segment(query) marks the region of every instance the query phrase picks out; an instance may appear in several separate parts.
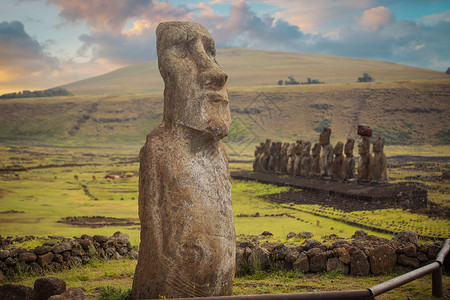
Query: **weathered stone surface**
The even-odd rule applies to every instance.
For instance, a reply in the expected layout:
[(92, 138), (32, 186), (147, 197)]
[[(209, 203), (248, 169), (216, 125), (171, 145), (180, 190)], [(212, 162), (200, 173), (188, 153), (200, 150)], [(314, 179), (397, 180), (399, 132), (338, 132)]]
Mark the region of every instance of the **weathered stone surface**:
[(349, 272), (349, 267), (348, 265), (344, 263), (336, 257), (331, 257), (333, 258), (329, 258), (326, 263), (326, 271), (329, 272), (334, 271), (339, 272), (343, 274), (348, 274)]
[(343, 170), (344, 178), (348, 180), (354, 179), (355, 175), (355, 159), (353, 153), (354, 146), (355, 140), (351, 138), (348, 138), (346, 143), (344, 152), (346, 157), (344, 160), (343, 166)]
[(33, 299), (33, 288), (21, 285), (11, 284), (6, 284), (1, 286), (0, 287), (0, 299), (17, 300), (29, 300)]
[(419, 260), (416, 258), (409, 257), (404, 254), (400, 254), (397, 260), (398, 264), (405, 266), (414, 268), (418, 268), (420, 264)]
[(66, 251), (70, 251), (72, 248), (72, 246), (70, 242), (68, 241), (64, 241), (52, 247), (52, 252), (56, 254), (58, 254)]
[(322, 245), (319, 241), (312, 239), (307, 239), (306, 241), (305, 239), (304, 246), (305, 250), (308, 250), (313, 248), (317, 248), (321, 246)]
[(66, 289), (66, 282), (61, 279), (53, 277), (48, 277), (44, 278), (40, 278), (35, 281), (34, 286), (33, 300), (46, 300), (50, 297), (54, 295), (58, 295), (63, 293)]
[(372, 135), (372, 130), (369, 125), (364, 124), (360, 124), (362, 125), (358, 125), (357, 134), (361, 136), (371, 137)]
[(108, 241), (108, 237), (107, 237), (103, 235), (94, 235), (93, 238), (93, 240), (99, 243), (104, 243)]
[(401, 249), (406, 256), (413, 257), (417, 257), (417, 249), (415, 245), (413, 244), (409, 243), (402, 247)]
[(428, 257), (426, 254), (427, 253), (419, 252), (418, 251), (417, 258), (421, 263), (426, 262), (430, 259)]
[(139, 258), (133, 282), (133, 298), (168, 298), (227, 295), (231, 294), (235, 270), (235, 241), (234, 222), (231, 201), (231, 183), (226, 152), (220, 140), (227, 136), (231, 122), (226, 84), (227, 76), (219, 67), (215, 59), (214, 42), (207, 30), (199, 24), (184, 22), (167, 22), (158, 25), (157, 34), (158, 65), (165, 84), (163, 122), (150, 133), (140, 153), (139, 197), (139, 214), (141, 225), (141, 243), (139, 249)]
[(301, 252), (303, 253), (299, 253), (299, 255), (297, 259), (293, 264), (293, 266), (296, 270), (297, 269), (303, 273), (309, 272), (309, 259), (305, 252)]
[(52, 247), (47, 245), (42, 245), (44, 246), (39, 246), (34, 249), (34, 253), (37, 255), (42, 255), (47, 253), (51, 251)]
[(0, 250), (0, 259), (5, 259), (10, 256), (10, 251), (8, 250)]
[(396, 251), (391, 247), (387, 245), (381, 245), (377, 247), (370, 251), (369, 256), (371, 271), (374, 274), (380, 274), (391, 271), (395, 270), (396, 261), (397, 261)]
[(350, 267), (350, 274), (356, 276), (365, 276), (369, 274), (370, 269), (370, 265), (367, 256), (363, 251), (357, 249), (351, 254)]
[(293, 232), (289, 232), (286, 237), (286, 239), (290, 239), (296, 237), (296, 234)]
[(264, 248), (260, 247), (255, 247), (252, 251), (248, 259), (250, 271), (252, 272), (259, 271), (259, 270), (266, 271), (270, 270), (271, 266), (270, 261), (270, 254), (268, 250)]
[(334, 148), (333, 149), (334, 159), (333, 157), (332, 165), (331, 170), (332, 168), (332, 176), (336, 178), (343, 178), (344, 176), (344, 160), (343, 153), (344, 145), (342, 142), (338, 142)]
[(48, 253), (42, 255), (38, 255), (36, 262), (42, 267), (44, 267), (49, 264), (53, 261), (54, 254), (52, 252), (48, 252)]
[(80, 256), (85, 255), (85, 251), (84, 251), (82, 246), (78, 243), (75, 243), (72, 248), (71, 253), (74, 256)]
[(311, 165), (310, 174), (315, 175), (320, 175), (320, 161), (321, 147), (319, 143), (315, 143), (311, 151)]
[(63, 263), (64, 259), (62, 255), (60, 254), (54, 254), (53, 261), (54, 261), (58, 263)]
[(427, 256), (431, 259), (435, 259), (440, 251), (441, 249), (441, 248), (437, 243), (433, 243), (428, 247)]
[(324, 127), (323, 130), (320, 135), (319, 139), (319, 143), (322, 147), (320, 162), (321, 175), (324, 176), (331, 176), (332, 174), (333, 151), (333, 147), (330, 143), (331, 129), (328, 127)]
[(22, 253), (26, 251), (24, 248), (20, 247), (18, 248), (16, 248), (12, 250), (10, 250), (10, 257), (16, 257), (20, 255)]
[(418, 234), (412, 231), (403, 231), (398, 233), (394, 236), (393, 240), (398, 242), (401, 243), (408, 243), (417, 244), (418, 240)]
[(83, 300), (87, 299), (87, 297), (83, 289), (78, 287), (70, 287), (72, 288), (68, 288), (65, 292), (61, 293), (63, 294), (51, 296), (48, 300)]
[(26, 262), (32, 262), (36, 260), (37, 256), (32, 252), (24, 252), (19, 255), (19, 261)]
[(76, 266), (81, 266), (83, 262), (81, 258), (82, 257), (76, 256), (72, 256), (70, 261)]
[[(324, 270), (326, 270), (326, 263), (327, 261), (326, 256), (324, 252), (320, 251), (320, 252), (314, 255), (308, 255), (309, 257), (309, 264), (310, 272), (320, 272)], [(311, 249), (310, 251), (316, 249), (318, 248), (313, 248), (315, 249)]]
[(4, 280), (5, 278), (6, 280), (6, 277), (3, 273), (1, 269), (0, 271), (0, 282)]

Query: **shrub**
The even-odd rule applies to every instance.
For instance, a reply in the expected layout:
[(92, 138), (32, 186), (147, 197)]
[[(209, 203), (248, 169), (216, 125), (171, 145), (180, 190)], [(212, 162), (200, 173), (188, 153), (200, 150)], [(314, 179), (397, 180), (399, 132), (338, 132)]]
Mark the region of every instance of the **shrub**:
[(318, 132), (318, 133), (322, 132), (323, 128), (326, 127), (331, 127), (331, 120), (325, 118), (320, 121), (316, 121), (317, 124), (315, 128), (314, 127), (314, 131)]
[(131, 289), (125, 290), (124, 292), (121, 288), (110, 286), (104, 286), (100, 288), (100, 292), (99, 299), (102, 300), (132, 300)]
[(358, 81), (356, 82), (373, 82), (374, 80), (374, 78), (367, 73), (363, 73), (363, 76), (362, 77), (358, 77)]

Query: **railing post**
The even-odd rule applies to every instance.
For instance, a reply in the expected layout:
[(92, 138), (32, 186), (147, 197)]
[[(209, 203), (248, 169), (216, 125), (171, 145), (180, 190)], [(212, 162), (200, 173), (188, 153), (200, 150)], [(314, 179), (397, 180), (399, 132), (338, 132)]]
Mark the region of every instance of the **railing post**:
[(436, 297), (442, 298), (443, 296), (442, 277), (442, 266), (433, 272), (432, 273), (432, 295)]

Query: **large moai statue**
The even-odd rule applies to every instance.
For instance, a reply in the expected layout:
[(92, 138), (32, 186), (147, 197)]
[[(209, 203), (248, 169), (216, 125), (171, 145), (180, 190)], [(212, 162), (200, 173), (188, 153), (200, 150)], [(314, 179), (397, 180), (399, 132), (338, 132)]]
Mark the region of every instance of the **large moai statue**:
[(291, 144), (290, 144), (287, 150), (288, 162), (287, 160), (286, 172), (290, 175), (294, 175), (294, 169), (295, 155), (295, 151), (296, 145), (297, 144), (293, 143)]
[(281, 150), (280, 170), (281, 173), (287, 173), (287, 166), (289, 158), (288, 151), (288, 150), (290, 147), (290, 143), (285, 142)]
[(349, 181), (354, 180), (355, 174), (355, 159), (353, 154), (354, 144), (354, 139), (350, 138), (348, 138), (346, 143), (345, 145), (344, 152), (346, 157), (344, 160), (343, 170), (344, 178)]
[(319, 143), (315, 143), (311, 151), (311, 165), (310, 174), (313, 175), (320, 175), (321, 172), (320, 167), (320, 162), (321, 146)]
[(330, 143), (331, 129), (328, 127), (324, 127), (322, 132), (321, 132), (319, 140), (319, 144), (322, 146), (322, 150), (320, 162), (321, 175), (327, 177), (332, 175), (332, 171), (333, 151), (333, 147)]
[(367, 125), (363, 124), (358, 126), (358, 134), (363, 138), (358, 145), (358, 153), (360, 156), (360, 161), (358, 167), (358, 179), (364, 181), (370, 180), (372, 174), (370, 169), (372, 157), (370, 153), (370, 138), (372, 135), (372, 129)]
[(358, 145), (358, 153), (360, 156), (360, 161), (358, 167), (358, 179), (361, 180), (365, 181), (370, 180), (371, 176), (371, 171), (370, 171), (372, 156), (370, 152), (370, 137), (366, 136), (363, 136), (361, 141)]
[(310, 152), (311, 150), (311, 142), (309, 141), (302, 143), (302, 152), (301, 169), (300, 174), (305, 176), (310, 174), (311, 170), (312, 160)]
[(376, 140), (374, 141), (372, 149), (373, 149), (374, 155), (370, 163), (371, 165), (370, 169), (371, 171), (371, 176), (372, 180), (377, 181), (384, 182), (382, 181), (387, 181), (387, 159), (385, 154), (383, 150), (385, 141), (383, 137), (378, 136)]
[(227, 136), (231, 122), (226, 84), (227, 76), (220, 68), (215, 59), (214, 41), (206, 29), (199, 24), (186, 22), (167, 22), (159, 24), (156, 31), (157, 39), (158, 67), (165, 83), (164, 98), (164, 115), (162, 123), (147, 135), (146, 142), (140, 152), (139, 199), (139, 215), (141, 227), (139, 258), (134, 276), (132, 292), (133, 299), (150, 299), (231, 295), (235, 269), (235, 235), (231, 195), (231, 184), (227, 155), (220, 140)]
[(275, 167), (276, 154), (276, 150), (277, 144), (276, 142), (272, 142), (272, 144), (269, 150), (269, 154), (268, 171), (273, 172)]
[(267, 171), (268, 169), (268, 165), (270, 157), (270, 149), (271, 141), (270, 139), (266, 139), (266, 141), (264, 144), (263, 148), (263, 152), (260, 158), (260, 171)]
[(263, 153), (264, 145), (265, 144), (261, 142), (259, 146), (258, 144), (255, 148), (255, 152), (254, 153), (255, 157), (253, 163), (253, 170), (255, 171), (259, 171), (261, 170), (260, 165), (261, 156)]
[(294, 151), (295, 158), (294, 161), (294, 169), (293, 174), (296, 175), (300, 175), (301, 171), (301, 163), (302, 157), (303, 141), (301, 140), (297, 140)]
[(277, 142), (276, 145), (274, 159), (274, 170), (276, 173), (280, 173), (281, 169), (281, 164), (280, 166), (281, 160), (281, 154), (282, 146), (282, 142)]
[(343, 153), (344, 145), (342, 142), (338, 142), (334, 148), (333, 147), (333, 151), (334, 157), (332, 163), (332, 176), (336, 178), (343, 178), (343, 168), (344, 160)]

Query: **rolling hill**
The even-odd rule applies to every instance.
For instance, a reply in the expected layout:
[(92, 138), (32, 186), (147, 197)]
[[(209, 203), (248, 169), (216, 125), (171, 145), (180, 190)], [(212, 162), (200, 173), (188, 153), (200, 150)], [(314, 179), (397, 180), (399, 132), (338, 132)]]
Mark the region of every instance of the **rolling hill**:
[[(217, 60), (229, 77), (228, 86), (233, 87), (265, 86), (276, 85), (279, 80), (285, 80), (292, 75), (297, 81), (302, 82), (306, 81), (308, 77), (312, 79), (318, 79), (327, 83), (354, 83), (363, 72), (369, 73), (377, 82), (399, 80), (416, 80), (449, 78), (449, 76), (442, 72), (368, 59), (339, 57), (326, 55), (263, 50), (254, 50), (238, 48), (226, 48), (217, 50)], [(61, 86), (76, 95), (129, 94), (142, 93), (161, 92), (163, 88), (163, 82), (160, 76), (156, 60), (126, 67), (95, 77)]]

